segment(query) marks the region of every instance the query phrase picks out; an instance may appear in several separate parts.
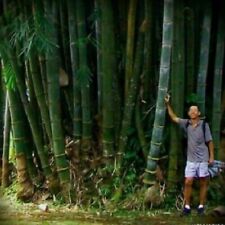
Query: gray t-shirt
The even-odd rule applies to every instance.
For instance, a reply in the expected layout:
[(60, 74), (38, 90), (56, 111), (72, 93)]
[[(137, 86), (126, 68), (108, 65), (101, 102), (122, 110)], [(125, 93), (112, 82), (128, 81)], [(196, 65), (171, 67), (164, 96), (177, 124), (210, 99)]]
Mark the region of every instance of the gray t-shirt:
[[(209, 158), (209, 152), (208, 147), (206, 143), (212, 140), (212, 136), (209, 127), (208, 123), (205, 123), (205, 135), (202, 126), (203, 120), (199, 121), (196, 127), (191, 126), (191, 121), (187, 119), (183, 119), (179, 118), (179, 123), (180, 127), (184, 130), (187, 136), (188, 143), (187, 144), (187, 161), (194, 162), (208, 162)], [(188, 127), (187, 123), (189, 123)]]

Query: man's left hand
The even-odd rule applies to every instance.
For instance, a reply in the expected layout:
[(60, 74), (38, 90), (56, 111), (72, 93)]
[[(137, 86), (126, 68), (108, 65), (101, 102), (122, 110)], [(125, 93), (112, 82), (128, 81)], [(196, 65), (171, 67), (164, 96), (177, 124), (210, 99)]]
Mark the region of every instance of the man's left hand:
[(208, 163), (210, 164), (208, 165), (212, 165), (214, 161), (214, 159), (212, 158), (210, 158)]

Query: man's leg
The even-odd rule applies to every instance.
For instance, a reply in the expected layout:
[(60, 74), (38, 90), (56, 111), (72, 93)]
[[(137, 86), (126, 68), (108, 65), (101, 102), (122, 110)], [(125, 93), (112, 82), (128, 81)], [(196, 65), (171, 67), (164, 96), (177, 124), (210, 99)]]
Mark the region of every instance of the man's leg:
[(190, 201), (192, 190), (193, 178), (191, 177), (186, 177), (185, 179), (184, 194), (185, 205), (189, 205), (190, 207)]
[(208, 177), (202, 177), (204, 178), (200, 178), (200, 205), (204, 205), (206, 200), (207, 191), (208, 185)]

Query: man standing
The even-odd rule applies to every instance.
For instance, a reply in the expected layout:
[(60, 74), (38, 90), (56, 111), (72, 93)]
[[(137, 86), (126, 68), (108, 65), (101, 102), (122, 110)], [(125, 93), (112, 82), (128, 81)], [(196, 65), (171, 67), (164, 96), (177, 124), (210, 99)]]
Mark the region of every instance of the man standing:
[(189, 107), (188, 113), (189, 119), (182, 119), (177, 116), (170, 105), (169, 100), (170, 96), (168, 94), (165, 98), (165, 102), (168, 110), (168, 113), (172, 121), (180, 125), (181, 128), (183, 128), (187, 135), (187, 158), (185, 170), (184, 196), (185, 204), (183, 210), (183, 215), (187, 215), (191, 214), (190, 201), (192, 190), (192, 186), (194, 178), (199, 178), (200, 184), (200, 203), (197, 209), (198, 214), (204, 214), (204, 204), (205, 204), (208, 185), (208, 179), (209, 175), (208, 168), (208, 164), (213, 163), (214, 159), (214, 146), (212, 140), (212, 136), (208, 124), (201, 120), (200, 119), (200, 114), (201, 114), (197, 105), (193, 105)]

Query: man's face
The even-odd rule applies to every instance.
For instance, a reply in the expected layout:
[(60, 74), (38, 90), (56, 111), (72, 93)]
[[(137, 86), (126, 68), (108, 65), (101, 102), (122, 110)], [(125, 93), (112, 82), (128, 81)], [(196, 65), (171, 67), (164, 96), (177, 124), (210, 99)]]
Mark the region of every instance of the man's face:
[(189, 109), (188, 114), (190, 118), (191, 119), (195, 119), (199, 117), (200, 116), (200, 112), (197, 106), (191, 106)]

